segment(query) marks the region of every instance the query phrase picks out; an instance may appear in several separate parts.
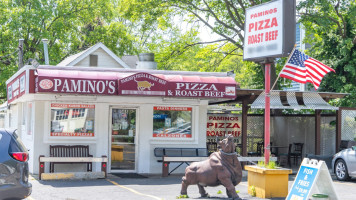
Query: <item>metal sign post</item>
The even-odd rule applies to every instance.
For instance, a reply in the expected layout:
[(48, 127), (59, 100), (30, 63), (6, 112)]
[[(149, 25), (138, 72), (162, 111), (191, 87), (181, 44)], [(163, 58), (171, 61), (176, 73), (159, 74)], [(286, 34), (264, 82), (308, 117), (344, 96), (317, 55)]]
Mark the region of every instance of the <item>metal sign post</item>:
[(265, 134), (264, 144), (265, 150), (264, 148), (265, 162), (266, 166), (269, 162), (270, 152), (270, 73), (271, 63), (268, 63), (268, 60), (266, 60), (265, 67), (265, 115), (264, 130)]

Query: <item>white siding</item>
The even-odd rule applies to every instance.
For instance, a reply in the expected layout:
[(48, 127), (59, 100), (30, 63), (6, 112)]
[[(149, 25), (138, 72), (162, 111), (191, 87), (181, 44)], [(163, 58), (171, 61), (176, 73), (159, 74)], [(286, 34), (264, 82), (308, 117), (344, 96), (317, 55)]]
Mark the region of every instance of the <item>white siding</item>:
[[(123, 68), (123, 66), (122, 66), (114, 59), (101, 48), (99, 48), (90, 55), (98, 55), (98, 68)], [(75, 65), (76, 66), (89, 67), (90, 65), (90, 56), (88, 56), (86, 57)]]

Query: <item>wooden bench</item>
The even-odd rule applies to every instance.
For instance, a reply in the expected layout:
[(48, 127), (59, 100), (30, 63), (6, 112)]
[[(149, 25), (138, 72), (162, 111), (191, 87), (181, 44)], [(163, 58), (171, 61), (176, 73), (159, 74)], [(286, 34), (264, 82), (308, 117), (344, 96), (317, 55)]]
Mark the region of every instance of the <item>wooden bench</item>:
[(45, 162), (50, 162), (50, 173), (54, 173), (54, 164), (87, 164), (87, 171), (90, 172), (92, 171), (92, 162), (102, 162), (102, 170), (105, 174), (105, 178), (107, 175), (107, 169), (106, 171), (107, 163), (107, 157), (103, 156), (98, 158), (94, 158), (93, 156), (89, 154), (89, 145), (50, 145), (50, 157), (46, 157), (43, 155), (39, 155), (39, 178), (41, 181), (41, 174), (44, 173)]
[[(169, 175), (178, 168), (185, 163), (185, 164), (189, 165), (190, 162), (195, 162), (202, 161), (208, 159), (208, 150), (205, 148), (164, 148), (158, 147), (154, 149), (154, 153), (155, 157), (163, 158), (157, 161), (162, 162), (162, 177), (166, 177)], [(176, 162), (180, 163), (179, 165), (169, 172), (169, 164), (172, 162)]]

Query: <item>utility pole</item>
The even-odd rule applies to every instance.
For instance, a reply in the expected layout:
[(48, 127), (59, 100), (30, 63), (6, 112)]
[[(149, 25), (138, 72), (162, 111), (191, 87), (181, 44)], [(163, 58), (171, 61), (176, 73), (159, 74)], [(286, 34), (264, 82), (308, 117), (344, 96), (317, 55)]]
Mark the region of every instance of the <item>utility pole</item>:
[(23, 47), (24, 39), (19, 39), (19, 47), (18, 45), (19, 50), (18, 57), (19, 61), (18, 66), (18, 70), (19, 70), (24, 66), (23, 59)]

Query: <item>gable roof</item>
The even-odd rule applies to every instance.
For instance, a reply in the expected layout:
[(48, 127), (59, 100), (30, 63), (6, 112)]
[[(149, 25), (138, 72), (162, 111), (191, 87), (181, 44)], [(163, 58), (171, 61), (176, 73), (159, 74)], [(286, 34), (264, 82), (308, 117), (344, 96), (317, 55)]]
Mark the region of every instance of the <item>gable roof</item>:
[(73, 66), (81, 61), (95, 51), (100, 48), (102, 49), (108, 54), (117, 62), (122, 66), (125, 68), (130, 69), (130, 67), (117, 56), (108, 48), (102, 43), (100, 42), (93, 46), (83, 51), (76, 54), (70, 56), (65, 59), (58, 64), (56, 65), (59, 66)]

